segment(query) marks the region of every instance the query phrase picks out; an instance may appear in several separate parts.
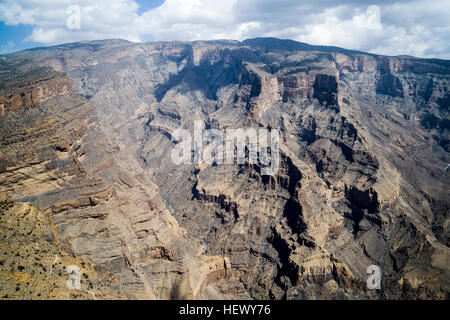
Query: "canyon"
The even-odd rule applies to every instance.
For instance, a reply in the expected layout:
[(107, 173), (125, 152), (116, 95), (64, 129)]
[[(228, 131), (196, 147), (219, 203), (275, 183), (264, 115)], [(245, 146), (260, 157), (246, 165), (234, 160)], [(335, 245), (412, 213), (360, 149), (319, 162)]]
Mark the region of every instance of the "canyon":
[[(96, 40), (32, 49), (0, 56), (0, 285), (0, 298), (157, 299), (448, 299), (450, 290), (450, 175), (450, 61), (403, 56), (391, 57), (273, 38), (258, 38), (241, 41), (224, 40), (212, 41), (134, 43), (122, 40)], [(268, 176), (259, 164), (174, 164), (171, 158), (174, 130), (181, 128), (192, 131), (197, 120), (207, 129), (250, 128), (276, 129), (279, 133), (279, 168)], [(76, 294), (64, 286), (68, 265), (79, 265), (89, 279)], [(379, 291), (366, 288), (367, 268), (372, 265), (380, 266), (383, 276)], [(34, 241), (43, 241), (45, 250), (32, 249)], [(58, 273), (51, 273), (59, 256)], [(38, 281), (42, 286), (29, 285)]]

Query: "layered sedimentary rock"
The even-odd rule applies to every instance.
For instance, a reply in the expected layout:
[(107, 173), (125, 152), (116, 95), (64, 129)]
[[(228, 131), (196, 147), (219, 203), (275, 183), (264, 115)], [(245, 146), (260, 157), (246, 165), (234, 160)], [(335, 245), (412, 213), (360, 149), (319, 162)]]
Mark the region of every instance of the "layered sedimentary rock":
[(18, 111), (25, 110), (30, 108), (39, 107), (41, 102), (59, 94), (67, 93), (71, 88), (71, 84), (69, 78), (64, 74), (60, 73), (56, 73), (50, 68), (43, 68), (27, 62), (19, 61), (12, 63), (1, 61), (2, 75), (2, 82), (0, 85), (0, 116), (12, 111)]
[[(441, 60), (378, 56), (336, 48), (320, 47), (279, 39), (253, 39), (245, 41), (177, 42), (136, 44), (117, 40), (86, 42), (20, 52), (0, 58), (6, 75), (1, 79), (2, 111), (0, 131), (0, 192), (18, 201), (31, 203), (52, 219), (63, 249), (113, 275), (122, 293), (130, 298), (244, 298), (257, 299), (448, 298), (450, 285), (449, 260), (449, 104), (450, 62)], [(276, 128), (280, 135), (280, 168), (272, 175), (263, 175), (260, 164), (175, 164), (171, 158), (173, 130), (183, 128), (193, 132), (194, 121), (199, 121), (207, 128)], [(382, 289), (373, 291), (366, 288), (367, 266), (378, 265), (383, 272)]]
[[(158, 191), (158, 187), (148, 178), (136, 159), (118, 146), (111, 145), (97, 122), (95, 107), (78, 94), (68, 91), (43, 100), (32, 108), (25, 108), (16, 112), (11, 111), (2, 117), (1, 136), (2, 164), (0, 193), (13, 196), (16, 201), (29, 202), (38, 207), (44, 214), (51, 217), (63, 249), (94, 264), (100, 271), (111, 273), (119, 283), (124, 297), (135, 298), (192, 298), (201, 297), (209, 282), (226, 277), (229, 266), (225, 257), (209, 256), (198, 256), (198, 246), (188, 241), (186, 232), (170, 214), (164, 205)], [(66, 287), (66, 293), (50, 297), (68, 298)]]
[[(76, 257), (61, 249), (59, 245), (59, 237), (49, 216), (29, 204), (15, 202), (0, 194), (0, 225), (1, 231), (0, 248), (2, 255), (0, 262), (0, 295), (2, 299), (122, 299), (127, 297), (121, 291), (117, 281), (109, 272), (98, 272), (93, 264)], [(75, 266), (79, 267), (79, 289), (74, 283), (73, 290), (68, 290), (67, 283), (71, 275), (71, 269)]]

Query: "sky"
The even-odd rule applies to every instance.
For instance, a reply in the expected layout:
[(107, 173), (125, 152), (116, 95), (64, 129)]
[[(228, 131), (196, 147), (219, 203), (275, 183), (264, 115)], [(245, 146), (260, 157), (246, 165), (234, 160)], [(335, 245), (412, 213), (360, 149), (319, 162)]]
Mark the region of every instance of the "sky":
[(295, 40), (317, 45), (329, 45), (385, 55), (410, 55), (420, 57), (450, 59), (450, 0), (409, 0), (387, 1), (350, 0), (344, 1), (316, 0), (127, 0), (0, 0), (0, 55), (28, 48), (87, 40), (120, 38), (135, 42), (167, 40), (197, 40), (228, 39), (243, 40), (256, 37), (275, 37)]

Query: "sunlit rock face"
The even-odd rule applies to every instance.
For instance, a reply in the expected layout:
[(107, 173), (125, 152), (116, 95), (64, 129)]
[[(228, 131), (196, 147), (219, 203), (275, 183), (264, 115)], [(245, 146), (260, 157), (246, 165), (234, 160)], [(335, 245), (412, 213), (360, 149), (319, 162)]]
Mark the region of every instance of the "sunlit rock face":
[[(119, 40), (91, 41), (30, 50), (0, 57), (0, 193), (18, 202), (28, 202), (51, 219), (59, 249), (95, 266), (97, 271), (114, 277), (114, 287), (104, 295), (143, 299), (221, 299), (375, 299), (448, 298), (450, 278), (449, 193), (450, 61), (405, 57), (385, 57), (331, 47), (321, 47), (285, 40), (261, 38), (243, 41), (160, 42), (137, 44)], [(250, 128), (278, 129), (280, 137), (279, 169), (272, 175), (263, 175), (260, 164), (175, 164), (171, 158), (173, 131), (181, 127), (192, 131), (197, 120), (207, 129)], [(367, 290), (368, 266), (379, 265), (383, 274), (381, 290)], [(60, 287), (52, 297), (67, 297)]]

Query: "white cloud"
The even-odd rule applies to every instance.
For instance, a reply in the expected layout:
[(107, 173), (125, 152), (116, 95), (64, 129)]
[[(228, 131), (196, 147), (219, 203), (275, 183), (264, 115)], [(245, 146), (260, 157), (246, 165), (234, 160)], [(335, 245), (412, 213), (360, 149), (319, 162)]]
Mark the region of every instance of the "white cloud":
[(13, 41), (9, 41), (5, 44), (2, 44), (0, 47), (0, 54), (6, 54), (12, 52), (15, 46), (14, 42)]
[[(5, 22), (6, 25), (15, 25), (24, 24), (36, 26), (27, 40), (38, 42), (45, 44), (56, 44), (74, 41), (99, 39), (108, 38), (123, 38), (132, 41), (140, 41), (139, 33), (137, 27), (139, 15), (137, 14), (138, 4), (131, 0), (113, 0), (93, 1), (89, 0), (75, 1), (70, 1), (66, 0), (60, 1), (12, 0), (7, 0), (0, 3), (0, 20)], [(70, 17), (71, 13), (66, 11), (72, 4), (80, 7), (81, 21), (80, 29), (71, 29), (67, 28), (67, 21)]]
[[(448, 21), (450, 14), (450, 2), (445, 0), (400, 0), (392, 4), (383, 2), (377, 6), (366, 0), (352, 0), (341, 6), (330, 0), (303, 1), (293, 0), (224, 0), (166, 0), (160, 7), (138, 14), (138, 4), (133, 0), (93, 0), (72, 1), (4, 0), (0, 5), (0, 19), (8, 25), (29, 24), (35, 27), (28, 40), (49, 44), (55, 44), (74, 41), (111, 38), (121, 38), (133, 41), (150, 38), (155, 40), (242, 39), (260, 36), (274, 36), (284, 38), (289, 38), (314, 44), (331, 45), (389, 55), (406, 54), (428, 57), (450, 58), (450, 27)], [(74, 4), (79, 5), (81, 13), (80, 29), (67, 29), (67, 8)]]
[(239, 27), (235, 22), (233, 8), (237, 0), (218, 1), (216, 0), (192, 0), (188, 1), (182, 0), (166, 0), (161, 6), (157, 8), (144, 13), (139, 19), (139, 25), (141, 33), (148, 33), (158, 40), (178, 40), (211, 39), (215, 39), (223, 37), (230, 38), (238, 31)]

